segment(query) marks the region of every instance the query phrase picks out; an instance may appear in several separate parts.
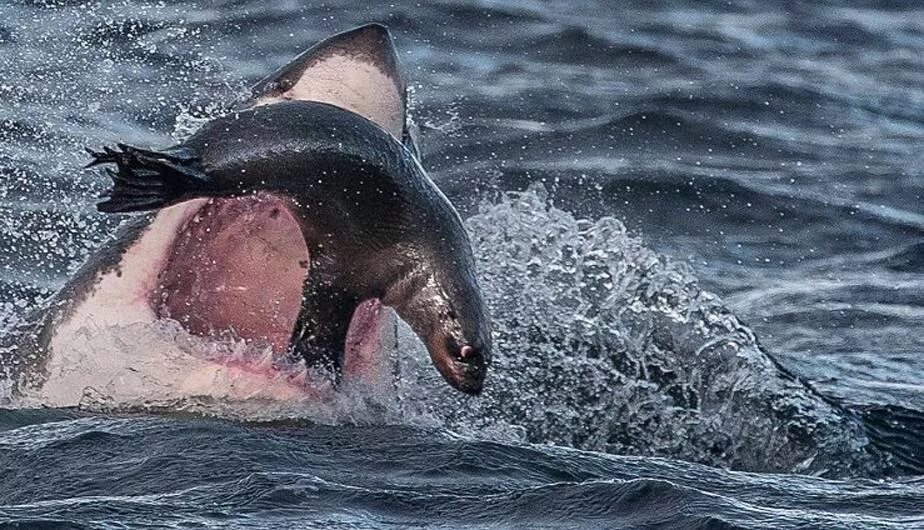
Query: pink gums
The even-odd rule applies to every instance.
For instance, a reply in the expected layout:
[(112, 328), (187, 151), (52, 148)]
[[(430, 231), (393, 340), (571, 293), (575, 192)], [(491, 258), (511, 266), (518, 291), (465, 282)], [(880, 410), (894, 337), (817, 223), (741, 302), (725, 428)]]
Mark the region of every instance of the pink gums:
[[(247, 342), (268, 344), (272, 349), (266, 355), (229, 356), (214, 360), (244, 373), (281, 380), (305, 389), (305, 371), (283, 360), (299, 314), (303, 285), (310, 265), (309, 254), (298, 224), (284, 199), (269, 194), (244, 198), (211, 200), (190, 217), (174, 243), (150, 301), (159, 317), (174, 319), (193, 335), (211, 337), (229, 335)], [(381, 363), (385, 321), (385, 311), (377, 300), (369, 300), (356, 307), (345, 344), (344, 378), (372, 377)]]

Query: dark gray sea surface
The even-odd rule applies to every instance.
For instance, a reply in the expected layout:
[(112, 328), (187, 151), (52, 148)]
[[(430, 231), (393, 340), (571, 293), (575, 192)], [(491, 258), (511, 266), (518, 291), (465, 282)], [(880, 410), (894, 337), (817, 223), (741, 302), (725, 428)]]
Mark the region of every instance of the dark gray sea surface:
[(94, 204), (106, 178), (87, 170), (85, 149), (120, 142), (161, 148), (180, 140), (243, 97), (249, 86), (319, 39), (366, 22), (384, 22), (393, 32), (412, 95), (412, 114), (420, 130), (424, 166), (464, 215), (495, 326), (496, 357), (484, 396), (465, 399), (444, 386), (420, 349), (399, 354), (390, 391), (349, 396), (335, 411), (291, 408), (255, 417), (220, 403), (129, 403), (94, 393), (79, 410), (0, 409), (0, 525), (12, 528), (577, 528), (924, 528), (924, 172), (924, 6), (914, 2), (403, 2), (360, 5), (356, 2), (87, 2), (77, 1), (0, 3), (0, 323), (12, 334), (113, 231), (121, 219), (96, 214)]

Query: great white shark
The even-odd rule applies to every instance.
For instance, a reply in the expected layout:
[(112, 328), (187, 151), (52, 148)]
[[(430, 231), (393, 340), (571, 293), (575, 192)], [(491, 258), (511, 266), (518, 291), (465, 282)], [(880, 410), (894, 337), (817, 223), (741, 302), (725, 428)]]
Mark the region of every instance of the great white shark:
[[(150, 212), (128, 219), (109, 242), (93, 254), (44, 308), (25, 320), (0, 353), (16, 396), (39, 396), (44, 406), (76, 406), (90, 388), (114, 394), (140, 394), (151, 379), (187, 396), (288, 398), (312, 391), (304, 381), (307, 368), (325, 368), (338, 379), (367, 378), (386, 362), (398, 317), (406, 322), (425, 345), (436, 368), (452, 386), (471, 395), (481, 392), (491, 354), (490, 323), (475, 276), (471, 246), (458, 214), (422, 168), (408, 115), (406, 89), (391, 36), (384, 26), (372, 24), (336, 35), (314, 46), (253, 87), (250, 97), (179, 145), (160, 150), (122, 145), (92, 151), (91, 166), (105, 165), (114, 185), (98, 209), (110, 213)], [(189, 356), (183, 344), (222, 341), (244, 346), (246, 353)], [(152, 327), (175, 331), (185, 342), (160, 333), (146, 344)], [(180, 359), (169, 373), (158, 371), (158, 358)], [(112, 345), (100, 346), (98, 336), (114, 336)], [(81, 380), (70, 376), (80, 366)]]

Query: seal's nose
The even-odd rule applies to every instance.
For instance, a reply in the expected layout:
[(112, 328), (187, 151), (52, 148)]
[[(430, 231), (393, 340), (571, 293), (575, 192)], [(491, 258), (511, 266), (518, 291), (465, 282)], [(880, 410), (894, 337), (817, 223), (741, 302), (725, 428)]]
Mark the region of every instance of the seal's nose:
[(460, 346), (454, 337), (443, 337), (429, 344), (429, 351), (432, 361), (439, 372), (452, 387), (462, 392), (472, 395), (478, 395), (482, 390), (489, 363), (489, 352), (484, 349), (470, 343)]
[(468, 394), (477, 395), (482, 391), (487, 371), (487, 361), (485, 356), (480, 350), (468, 345), (466, 345), (458, 350), (457, 356), (453, 363), (455, 368), (455, 373), (456, 377), (449, 382), (459, 390)]

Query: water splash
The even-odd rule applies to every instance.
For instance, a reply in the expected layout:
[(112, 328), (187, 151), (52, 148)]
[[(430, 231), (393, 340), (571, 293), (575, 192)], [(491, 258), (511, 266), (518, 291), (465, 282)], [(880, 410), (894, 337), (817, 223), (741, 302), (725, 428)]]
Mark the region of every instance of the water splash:
[(753, 333), (725, 308), (716, 296), (701, 289), (690, 268), (644, 247), (617, 219), (585, 220), (549, 205), (542, 187), (507, 195), (497, 204), (487, 204), (466, 222), (479, 260), (480, 277), (494, 321), (496, 352), (486, 395), (474, 401), (459, 397), (438, 385), (435, 377), (416, 363), (404, 373), (403, 399), (410, 402), (420, 385), (432, 388), (422, 406), (454, 428), (468, 432), (524, 432), (528, 440), (623, 454), (674, 457), (728, 467), (758, 471), (787, 470), (821, 473), (850, 473), (874, 465), (865, 450), (867, 441), (859, 426), (799, 381), (783, 372), (760, 348)]
[(176, 116), (175, 122), (171, 136), (175, 143), (180, 143), (187, 139), (209, 122), (227, 114), (233, 102), (229, 102), (188, 105), (185, 104), (177, 106), (179, 110)]
[(418, 425), (428, 420), (410, 415), (398, 416), (390, 372), (373, 373), (361, 380), (345, 380), (334, 392), (327, 373), (306, 369), (303, 364), (275, 354), (269, 345), (237, 339), (229, 335), (217, 339), (192, 336), (175, 321), (161, 320), (156, 322), (82, 329), (69, 346), (67, 357), (52, 356), (43, 367), (45, 381), (40, 387), (24, 389), (7, 403), (17, 408), (42, 408), (60, 403), (77, 404), (80, 409), (96, 412), (178, 412), (249, 421), (305, 420), (324, 425), (408, 423)]

